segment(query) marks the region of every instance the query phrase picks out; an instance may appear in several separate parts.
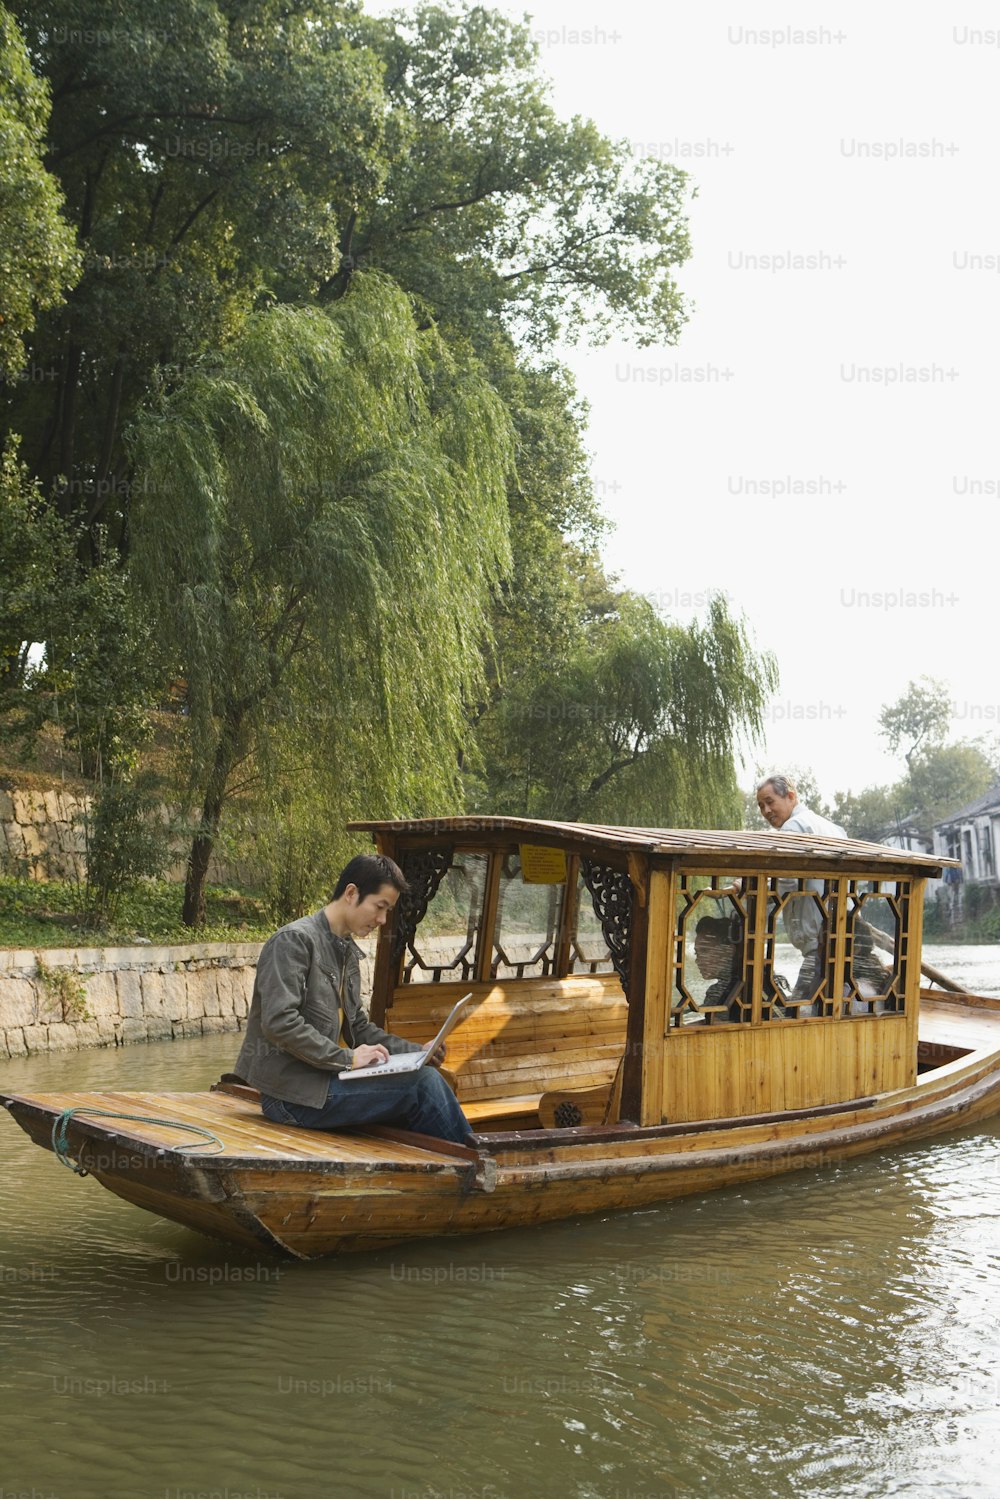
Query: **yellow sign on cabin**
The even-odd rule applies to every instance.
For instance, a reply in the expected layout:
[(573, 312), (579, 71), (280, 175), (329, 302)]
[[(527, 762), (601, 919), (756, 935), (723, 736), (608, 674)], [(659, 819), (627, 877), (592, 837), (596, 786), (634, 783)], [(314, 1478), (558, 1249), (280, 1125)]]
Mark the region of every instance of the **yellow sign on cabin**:
[(519, 850), (523, 879), (525, 883), (556, 884), (565, 882), (567, 874), (566, 855), (564, 850), (545, 846), (521, 844)]

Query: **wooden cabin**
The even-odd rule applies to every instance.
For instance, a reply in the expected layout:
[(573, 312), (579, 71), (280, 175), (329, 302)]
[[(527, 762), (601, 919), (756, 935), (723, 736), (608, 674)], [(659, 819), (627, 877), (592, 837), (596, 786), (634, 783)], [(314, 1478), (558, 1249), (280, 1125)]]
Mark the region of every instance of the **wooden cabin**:
[(920, 926), (925, 882), (941, 873), (941, 859), (879, 845), (794, 834), (614, 828), (490, 817), (355, 825), (402, 865), (410, 884), (377, 948), (371, 1015), (394, 1032), (428, 1042), (467, 991), (476, 997), (448, 1038), (448, 1068), (478, 1138), (467, 1146), (384, 1126), (332, 1133), (273, 1123), (262, 1115), (258, 1093), (230, 1077), (209, 1092), (0, 1095), (1, 1102), (35, 1141), (131, 1203), (238, 1243), (304, 1259), (450, 1234), (499, 1229), (654, 1204), (931, 1138), (1000, 1114), (1000, 998), (920, 992)]
[[(907, 1088), (916, 1081), (921, 919), (925, 880), (941, 873), (941, 860), (873, 844), (796, 834), (616, 828), (497, 817), (353, 823), (401, 866), (412, 888), (397, 907), (392, 931), (378, 944), (371, 1017), (394, 1033), (428, 1040), (459, 996), (471, 990), (479, 1001), (449, 1039), (447, 1067), (473, 1126), (480, 1133), (594, 1124), (661, 1125), (810, 1110)], [(716, 957), (706, 961), (698, 930), (716, 937)]]

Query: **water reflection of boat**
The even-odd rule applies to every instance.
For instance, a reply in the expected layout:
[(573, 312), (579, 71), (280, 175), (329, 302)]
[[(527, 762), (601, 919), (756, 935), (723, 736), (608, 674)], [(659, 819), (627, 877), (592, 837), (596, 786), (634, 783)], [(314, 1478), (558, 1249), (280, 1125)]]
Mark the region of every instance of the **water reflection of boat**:
[[(207, 1094), (117, 1092), (7, 1096), (2, 1101), (26, 1131), (130, 1202), (209, 1233), (305, 1258), (438, 1235), (488, 1230), (665, 1201), (925, 1139), (1000, 1113), (1000, 1000), (920, 990), (921, 916), (925, 880), (940, 873), (941, 861), (881, 846), (798, 835), (605, 828), (501, 818), (460, 818), (429, 822), (361, 824), (405, 870), (412, 887), (376, 957), (371, 1013), (385, 1027), (415, 1039), (429, 1039), (460, 994), (471, 989), (478, 1001), (452, 1035), (448, 1064), (479, 1141), (474, 1150), (383, 1127), (333, 1136), (271, 1124), (261, 1116), (255, 1093), (231, 1078)], [(708, 990), (694, 959), (694, 929), (708, 914), (733, 946), (725, 995)], [(808, 930), (817, 945), (804, 953), (789, 946), (785, 933)], [(886, 949), (873, 967), (869, 934), (875, 927)]]

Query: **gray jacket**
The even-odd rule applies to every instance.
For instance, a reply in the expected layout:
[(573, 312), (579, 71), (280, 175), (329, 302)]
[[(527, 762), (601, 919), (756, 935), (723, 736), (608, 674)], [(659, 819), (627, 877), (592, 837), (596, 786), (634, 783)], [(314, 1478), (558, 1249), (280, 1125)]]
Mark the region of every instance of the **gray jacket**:
[(371, 1022), (361, 1005), (360, 950), (350, 937), (341, 939), (333, 935), (323, 910), (282, 927), (267, 941), (260, 954), (244, 1041), (235, 1066), (236, 1073), (262, 1092), (286, 1101), (319, 1108), (325, 1104), (331, 1076), (352, 1065), (351, 1051), (338, 1045), (340, 994), (344, 1011), (344, 1038), (350, 1046), (384, 1044), (390, 1053), (420, 1050), (419, 1045), (389, 1034)]

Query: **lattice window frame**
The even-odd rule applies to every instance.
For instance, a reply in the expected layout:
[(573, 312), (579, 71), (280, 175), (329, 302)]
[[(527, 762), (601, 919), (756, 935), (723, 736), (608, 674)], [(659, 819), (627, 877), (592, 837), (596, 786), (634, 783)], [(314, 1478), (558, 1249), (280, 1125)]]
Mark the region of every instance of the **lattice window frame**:
[[(842, 1002), (845, 1012), (850, 1012), (850, 1018), (863, 1018), (868, 1015), (891, 1014), (905, 1014), (908, 971), (909, 966), (911, 881), (907, 879), (882, 881), (850, 878), (847, 883), (847, 913), (843, 988), (847, 991)], [(864, 920), (864, 908), (867, 903), (876, 900), (887, 904), (894, 916), (895, 930), (889, 981), (884, 991), (872, 996), (862, 995), (859, 990), (854, 958), (854, 943), (858, 918)], [(868, 923), (869, 927), (888, 935), (877, 923)], [(854, 1008), (857, 1004), (866, 1007), (858, 1013)]]
[[(668, 1026), (677, 1030), (685, 1025), (685, 1016), (690, 1015), (709, 1024), (747, 1024), (752, 1016), (752, 968), (750, 962), (754, 940), (752, 916), (753, 881), (745, 886), (738, 876), (726, 874), (696, 875), (681, 873), (677, 877), (675, 929), (673, 939), (671, 998)], [(700, 1003), (685, 982), (688, 933), (701, 917), (696, 914), (700, 904), (726, 902), (733, 904), (741, 926), (741, 958), (738, 980), (721, 1004), (707, 1006)], [(738, 1021), (729, 1020), (729, 1007), (736, 1000), (744, 1013)], [(709, 882), (693, 888), (693, 881), (703, 881), (707, 878)]]
[(398, 982), (406, 986), (414, 984), (413, 973), (417, 970), (431, 976), (427, 982), (437, 983), (450, 981), (469, 982), (475, 975), (480, 936), (483, 927), (484, 905), (482, 898), (476, 911), (470, 908), (464, 944), (447, 963), (427, 963), (415, 946), (417, 930), (442, 882), (455, 864), (456, 855), (462, 852), (486, 859), (483, 887), (484, 895), (489, 872), (489, 852), (485, 850), (435, 846), (429, 849), (406, 849), (401, 854), (400, 865), (409, 882), (413, 876), (411, 895), (400, 898), (396, 912), (407, 902), (402, 921), (393, 933), (392, 964)]

